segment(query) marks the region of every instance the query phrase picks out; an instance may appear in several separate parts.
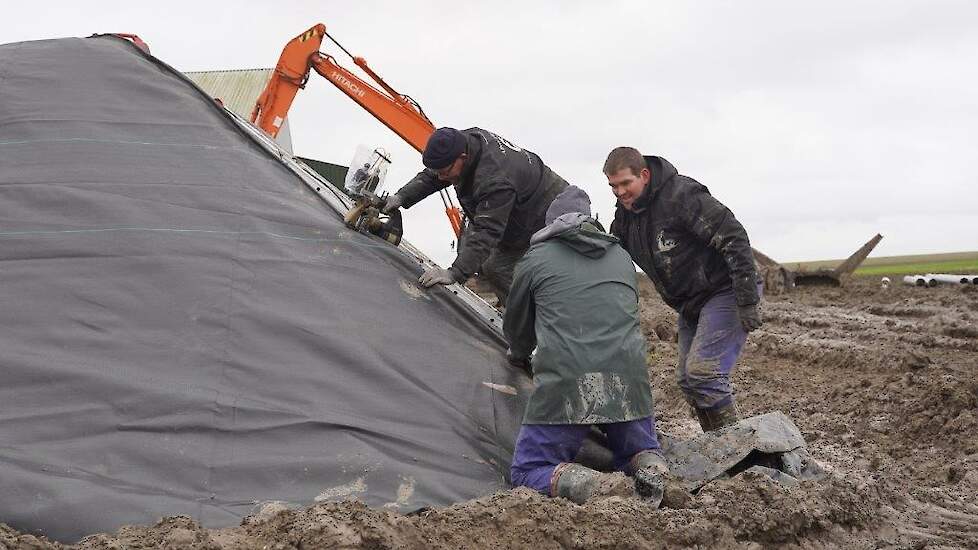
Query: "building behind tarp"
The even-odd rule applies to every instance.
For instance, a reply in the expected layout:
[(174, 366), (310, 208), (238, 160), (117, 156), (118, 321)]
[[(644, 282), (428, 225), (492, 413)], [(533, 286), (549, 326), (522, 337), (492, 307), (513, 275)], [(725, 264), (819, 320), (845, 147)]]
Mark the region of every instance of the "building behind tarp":
[(506, 365), (497, 319), (481, 314), (460, 286), (421, 290), (416, 283), (425, 261), (406, 244), (399, 248), (345, 228), (339, 214), (345, 198), (237, 120), (181, 74), (117, 36), (0, 45), (0, 351), (0, 523), (64, 541), (129, 523), (152, 523), (164, 515), (187, 514), (207, 526), (231, 526), (269, 499), (297, 505), (353, 497), (402, 512), (452, 503), (502, 489), (530, 382)]
[[(245, 119), (249, 119), (258, 98), (266, 86), (275, 70), (271, 68), (253, 69), (184, 72), (186, 76), (212, 97), (220, 100), (223, 106)], [(293, 149), (288, 117), (286, 117), (280, 130), (275, 140), (282, 148), (291, 153)]]
[[(208, 94), (219, 100), (223, 106), (245, 120), (249, 120), (257, 100), (273, 74), (274, 69), (255, 69), (184, 72), (186, 76)], [(343, 189), (348, 167), (314, 159), (297, 157), (333, 185)], [(287, 152), (292, 153), (293, 148), (288, 115), (274, 141)]]
[(306, 164), (322, 177), (338, 188), (345, 189), (345, 179), (348, 171), (348, 167), (331, 163), (303, 157), (296, 157), (296, 159)]

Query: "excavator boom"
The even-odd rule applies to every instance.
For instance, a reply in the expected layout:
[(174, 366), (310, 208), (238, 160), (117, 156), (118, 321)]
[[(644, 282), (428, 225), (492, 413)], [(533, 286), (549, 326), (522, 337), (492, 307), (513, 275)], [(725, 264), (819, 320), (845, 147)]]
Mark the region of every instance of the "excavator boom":
[[(342, 46), (336, 43), (380, 88), (373, 86), (337, 63), (334, 57), (319, 52), (323, 37), (327, 37), (334, 41), (326, 32), (326, 26), (320, 23), (292, 39), (283, 50), (272, 77), (257, 101), (250, 120), (272, 137), (276, 137), (299, 89), (304, 88), (311, 70), (314, 70), (398, 135), (419, 152), (423, 151), (428, 139), (435, 128), (416, 102), (409, 97), (397, 92), (369, 67), (363, 58), (350, 55)], [(457, 238), (461, 236), (462, 226), (461, 214), (448, 193), (442, 189), (441, 196), (446, 208), (446, 213)]]
[(282, 52), (272, 77), (259, 97), (251, 115), (251, 121), (273, 138), (277, 136), (298, 90), (304, 87), (309, 75), (310, 58), (319, 51), (326, 30), (324, 25), (318, 24), (289, 41)]
[(399, 98), (393, 98), (362, 80), (342, 66), (338, 65), (332, 57), (318, 53), (311, 58), (312, 68), (412, 146), (419, 152), (423, 151), (428, 139), (435, 129), (432, 123), (409, 103)]

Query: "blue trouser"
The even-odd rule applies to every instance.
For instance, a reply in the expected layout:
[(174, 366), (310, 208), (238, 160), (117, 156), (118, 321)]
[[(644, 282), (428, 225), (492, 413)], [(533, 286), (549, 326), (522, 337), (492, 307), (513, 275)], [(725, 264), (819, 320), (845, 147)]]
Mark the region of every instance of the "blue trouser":
[[(703, 306), (696, 324), (692, 325), (680, 314), (678, 321), (679, 357), (676, 372), (677, 379), (688, 403), (696, 408), (704, 410), (720, 408), (733, 403), (733, 391), (730, 381), (730, 375), (746, 341), (747, 335), (741, 324), (733, 290), (728, 290), (713, 297)], [(762, 289), (758, 284), (759, 296)]]
[[(511, 471), (511, 482), (513, 486), (527, 486), (549, 496), (554, 469), (560, 464), (573, 461), (592, 425), (534, 424), (523, 424), (518, 436)], [(623, 470), (634, 455), (640, 451), (661, 449), (655, 433), (654, 417), (648, 417), (631, 421), (596, 425), (606, 436), (614, 458), (615, 470)]]

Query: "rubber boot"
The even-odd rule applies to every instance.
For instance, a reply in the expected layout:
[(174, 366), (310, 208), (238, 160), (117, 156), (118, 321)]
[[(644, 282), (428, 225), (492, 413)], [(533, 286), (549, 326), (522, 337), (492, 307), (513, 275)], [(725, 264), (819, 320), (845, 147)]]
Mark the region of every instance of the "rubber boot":
[(644, 500), (656, 507), (660, 505), (665, 491), (666, 479), (669, 469), (665, 459), (659, 451), (655, 450), (641, 451), (633, 456), (626, 467), (625, 472), (634, 477), (635, 490)]
[(724, 427), (734, 424), (740, 420), (740, 415), (735, 403), (733, 402), (728, 405), (714, 409), (694, 409), (698, 420), (704, 433), (718, 430)]
[(609, 496), (626, 496), (635, 495), (630, 481), (619, 474), (618, 475), (599, 472), (578, 464), (570, 463), (561, 463), (555, 470), (551, 482), (551, 496), (558, 497), (563, 497), (578, 504), (583, 504), (594, 497)]

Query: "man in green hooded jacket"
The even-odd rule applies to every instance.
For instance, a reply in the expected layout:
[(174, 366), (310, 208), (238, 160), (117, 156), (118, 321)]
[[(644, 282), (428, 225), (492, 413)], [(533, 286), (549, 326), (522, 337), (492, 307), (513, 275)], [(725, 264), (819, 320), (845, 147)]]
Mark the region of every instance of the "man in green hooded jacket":
[(571, 463), (594, 424), (608, 437), (615, 468), (633, 476), (635, 491), (659, 504), (664, 484), (662, 476), (667, 470), (655, 432), (651, 391), (646, 366), (645, 342), (639, 326), (636, 272), (629, 256), (619, 245), (617, 238), (604, 232), (590, 216), (590, 200), (582, 190), (571, 185), (555, 198), (546, 213), (546, 226), (532, 236), (528, 252), (517, 265), (504, 318), (504, 332), (510, 346), (509, 362), (531, 370), (535, 388), (529, 400), (516, 446), (511, 472), (512, 485), (525, 485), (551, 496), (561, 496), (580, 503), (597, 494), (620, 494), (621, 488), (612, 481), (619, 478)]

